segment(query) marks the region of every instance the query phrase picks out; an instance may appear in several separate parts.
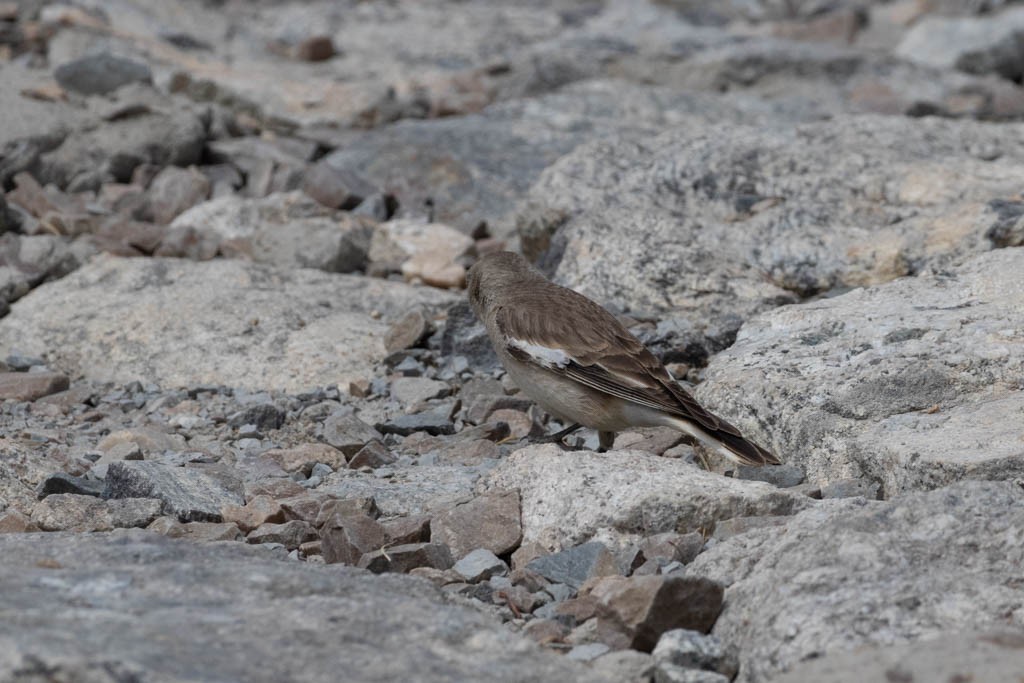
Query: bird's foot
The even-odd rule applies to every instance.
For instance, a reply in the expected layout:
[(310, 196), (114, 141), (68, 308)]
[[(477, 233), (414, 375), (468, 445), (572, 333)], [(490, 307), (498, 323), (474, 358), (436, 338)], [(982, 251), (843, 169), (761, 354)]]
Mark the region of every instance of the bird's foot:
[(580, 450), (580, 447), (570, 446), (564, 443), (563, 439), (567, 436), (580, 429), (582, 425), (576, 423), (564, 429), (553, 434), (538, 438), (535, 442), (542, 444), (553, 443), (558, 445), (564, 450)]

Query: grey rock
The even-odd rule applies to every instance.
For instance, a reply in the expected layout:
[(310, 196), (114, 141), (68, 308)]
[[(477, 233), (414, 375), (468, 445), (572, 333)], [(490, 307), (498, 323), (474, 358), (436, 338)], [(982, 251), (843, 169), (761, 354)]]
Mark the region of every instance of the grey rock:
[(434, 408), (416, 413), (399, 415), (385, 422), (377, 423), (376, 428), (384, 434), (395, 434), (403, 436), (407, 436), (416, 432), (425, 432), (432, 435), (449, 435), (455, 431), (452, 421), (453, 405), (443, 404)]
[(352, 172), (337, 169), (325, 162), (320, 162), (309, 167), (305, 172), (302, 189), (308, 195), (324, 206), (334, 209), (352, 210), (359, 206), (365, 198), (377, 193), (377, 189), (372, 185)]
[(669, 531), (680, 533), (712, 528), (716, 521), (738, 516), (791, 514), (813, 504), (808, 498), (765, 483), (736, 480), (702, 470), (675, 459), (659, 458), (642, 452), (616, 451), (612, 457), (585, 451), (563, 452), (555, 444), (523, 448), (502, 461), (488, 477), (485, 486), (521, 491), (524, 541), (538, 541), (549, 547), (563, 547), (596, 538), (618, 546), (638, 542), (642, 537)]
[(577, 661), (588, 662), (593, 660), (609, 652), (611, 648), (607, 645), (603, 643), (589, 643), (574, 646), (566, 655), (567, 658)]
[(861, 496), (870, 499), (877, 499), (880, 489), (879, 483), (867, 480), (858, 478), (848, 478), (835, 480), (821, 487), (821, 499), (854, 497)]
[(736, 675), (738, 667), (735, 656), (725, 650), (720, 640), (716, 636), (683, 629), (675, 629), (662, 634), (652, 653), (655, 660), (659, 665), (669, 664), (688, 669), (700, 669), (718, 672), (730, 680)]
[(788, 463), (781, 464), (783, 465), (759, 467), (740, 465), (736, 469), (735, 476), (739, 479), (758, 481), (762, 481), (773, 484), (781, 488), (788, 488), (797, 486), (804, 482), (805, 473), (802, 467)]
[[(371, 308), (390, 314), (406, 310), (415, 304), (444, 305), (453, 296), (431, 288), (420, 288), (361, 277), (330, 275), (314, 270), (279, 271), (260, 265), (234, 260), (198, 263), (176, 259), (133, 259), (97, 258), (70, 276), (36, 289), (0, 323), (0, 350), (6, 354), (13, 346), (38, 355), (45, 352), (53, 365), (101, 381), (127, 382), (144, 378), (168, 387), (210, 384), (299, 392), (322, 385), (341, 384), (369, 375), (385, 353), (382, 341), (386, 325), (370, 316)], [(199, 329), (208, 342), (197, 348), (196, 338)]]
[(324, 162), (337, 169), (356, 172), (395, 194), (401, 206), (399, 214), (420, 209), (428, 198), (433, 201), (435, 219), (469, 232), (484, 221), (496, 235), (507, 236), (513, 231), (515, 207), (544, 168), (585, 141), (618, 132), (651, 132), (675, 124), (718, 120), (753, 123), (773, 118), (772, 110), (752, 99), (724, 98), (632, 84), (622, 81), (598, 81), (576, 84), (538, 99), (498, 104), (479, 114), (427, 121), (406, 121), (359, 136), (327, 157)]
[(299, 192), (273, 194), (256, 200), (230, 195), (204, 202), (179, 215), (171, 224), (172, 229), (190, 226), (229, 242), (232, 247), (256, 261), (288, 268), (314, 268), (330, 272), (347, 273), (365, 270), (373, 229), (371, 223), (323, 206)]
[(450, 387), (446, 382), (420, 377), (401, 377), (394, 380), (391, 384), (391, 395), (401, 404), (408, 407), (418, 405), (430, 399), (442, 397), (449, 393)]
[(169, 223), (180, 214), (208, 198), (211, 191), (210, 181), (194, 167), (185, 169), (174, 166), (168, 166), (160, 171), (153, 179), (147, 193), (147, 217), (159, 224), (164, 225)]
[(932, 640), (892, 646), (866, 647), (852, 653), (836, 653), (794, 665), (791, 670), (771, 680), (781, 683), (799, 683), (812, 680), (818, 683), (857, 683), (864, 680), (915, 681), (942, 680), (962, 680), (974, 683), (999, 683), (1012, 680), (1024, 668), (1024, 633), (1020, 630), (996, 628), (989, 631), (944, 634)]
[(153, 498), (124, 498), (105, 501), (110, 515), (112, 528), (143, 528), (148, 526), (162, 514), (163, 504), (161, 500)]
[(606, 653), (591, 661), (592, 668), (616, 680), (631, 683), (647, 683), (653, 673), (653, 662), (650, 654), (638, 652), (633, 650), (620, 650)]
[[(342, 511), (336, 513), (322, 525), (320, 534), (321, 540), (321, 551), (326, 563), (339, 563), (356, 565), (364, 555), (384, 548), (390, 543), (385, 527), (367, 515)], [(422, 542), (418, 538), (415, 542)]]
[(246, 425), (250, 425), (257, 430), (271, 430), (278, 429), (284, 424), (286, 417), (286, 411), (272, 403), (260, 403), (248, 407), (230, 416), (227, 422), (232, 426), (242, 428)]
[[(928, 268), (941, 268), (993, 247), (988, 231), (1000, 222), (999, 211), (988, 203), (1012, 197), (1009, 188), (1020, 182), (1024, 146), (1003, 145), (1010, 127), (962, 121), (861, 116), (782, 129), (735, 126), (682, 128), (649, 138), (594, 142), (580, 147), (548, 168), (532, 189), (521, 221), (556, 211), (564, 216), (542, 261), (559, 282), (609, 306), (661, 317), (661, 324), (643, 339), (668, 360), (703, 365), (710, 355), (732, 344), (740, 324), (752, 315), (828, 290), (880, 283)], [(944, 170), (951, 161), (976, 170), (977, 180), (952, 192)]]
[[(714, 359), (695, 395), (706, 406), (734, 422), (747, 435), (773, 449), (785, 461), (804, 467), (811, 481), (822, 484), (840, 479), (861, 478), (880, 483), (885, 498), (906, 490), (934, 488), (964, 478), (1007, 479), (1024, 475), (1023, 449), (1014, 423), (1024, 405), (1020, 387), (1024, 350), (1020, 339), (1007, 332), (1024, 324), (1024, 248), (1006, 248), (975, 257), (960, 266), (769, 313), (745, 326), (735, 345)], [(851, 315), (870, 315), (870, 325), (850, 325)]]
[(413, 309), (403, 315), (392, 324), (387, 333), (385, 340), (385, 349), (390, 353), (411, 348), (415, 346), (425, 338), (430, 331), (430, 321), (421, 309)]
[(1024, 56), (1024, 12), (1018, 7), (987, 16), (979, 17), (949, 17), (931, 16), (925, 17), (908, 30), (895, 50), (896, 54), (917, 62), (940, 68), (957, 68), (967, 72), (980, 74), (993, 73), (1011, 80), (1018, 80), (1023, 74), (1021, 61)]
[(85, 56), (79, 59), (61, 64), (54, 70), (54, 76), (60, 86), (64, 89), (88, 95), (104, 95), (130, 83), (152, 83), (152, 72), (146, 64), (107, 53), (99, 53)]
[(109, 121), (67, 136), (60, 145), (40, 156), (37, 179), (42, 183), (54, 183), (61, 187), (76, 190), (98, 190), (102, 183), (112, 181), (122, 183), (130, 182), (134, 169), (143, 164), (184, 166), (199, 163), (207, 135), (205, 123), (198, 115), (190, 111), (169, 106), (152, 109), (145, 105), (145, 113)]
[(476, 583), (487, 580), (496, 575), (501, 576), (506, 575), (509, 570), (508, 565), (489, 550), (482, 548), (478, 548), (468, 553), (454, 564), (452, 569), (466, 581), (470, 583)]
[(62, 531), (66, 530), (79, 532), (108, 531), (112, 528), (110, 513), (104, 501), (93, 496), (68, 493), (52, 494), (38, 502), (32, 510), (31, 521), (44, 531)]
[(232, 482), (222, 477), (214, 477), (201, 469), (189, 467), (172, 467), (151, 461), (120, 461), (109, 464), (104, 493), (104, 498), (156, 498), (162, 500), (162, 514), (174, 516), (182, 522), (200, 521), (221, 522), (221, 509), (227, 505), (244, 505), (240, 481)]
[(729, 678), (715, 672), (683, 668), (676, 665), (666, 663), (656, 666), (653, 673), (653, 683), (729, 683)]
[(387, 468), (367, 473), (350, 470), (340, 470), (328, 476), (319, 490), (322, 494), (343, 498), (374, 498), (381, 514), (387, 517), (425, 514), (451, 507), (454, 502), (464, 500), (471, 495), (483, 469), (478, 467), (445, 465), (421, 465), (415, 467)]
[[(128, 677), (151, 679), (283, 680), (297, 675), (314, 682), (337, 681), (339, 660), (351, 663), (361, 681), (415, 679), (430, 683), (454, 680), (541, 681), (592, 681), (594, 676), (583, 667), (544, 651), (471, 609), (454, 606), (424, 581), (398, 576), (374, 576), (365, 572), (288, 561), (258, 546), (239, 544), (193, 544), (139, 531), (99, 535), (3, 535), (0, 539), (0, 609), (10, 616), (0, 622), (0, 678), (24, 677), (26, 671), (43, 670), (70, 679), (111, 681)], [(250, 648), (253, 641), (281, 643), (291, 655), (285, 658), (271, 648)], [(208, 645), (214, 639), (226, 648), (214, 655)], [(361, 614), (360, 620), (338, 619), (338, 615)], [(439, 641), (452, 646), (438, 650)], [(125, 621), (125, 611), (137, 616)]]
[(339, 450), (346, 456), (353, 456), (369, 443), (373, 441), (380, 442), (383, 438), (381, 433), (354, 415), (335, 413), (330, 416), (324, 421), (323, 430), (323, 438), (330, 445)]
[(66, 375), (54, 372), (20, 373), (0, 372), (0, 399), (12, 399), (18, 401), (34, 401), (38, 399), (68, 389), (70, 382)]
[(73, 476), (63, 472), (57, 472), (46, 477), (36, 488), (37, 495), (41, 499), (53, 494), (70, 493), (82, 495), (99, 496), (103, 493), (104, 483), (99, 480)]
[(976, 630), (1021, 624), (1016, 610), (1024, 595), (1016, 580), (1023, 551), (1011, 541), (1022, 523), (1024, 488), (1013, 482), (964, 481), (936, 491), (909, 493), (889, 502), (869, 501), (859, 498), (825, 502), (793, 517), (785, 527), (750, 532), (718, 544), (700, 555), (687, 569), (689, 575), (709, 577), (729, 584), (726, 605), (713, 634), (740, 649), (740, 683), (769, 678), (811, 656), (826, 656), (873, 645), (892, 646), (931, 639), (953, 630)]
[(304, 543), (318, 539), (319, 537), (315, 528), (307, 522), (299, 520), (292, 520), (284, 523), (264, 523), (249, 533), (246, 539), (249, 543), (273, 543), (280, 544), (289, 550), (294, 550)]
[(536, 558), (527, 564), (527, 568), (554, 583), (561, 583), (577, 590), (589, 579), (604, 576), (611, 576), (619, 574), (619, 569), (615, 558), (604, 544), (593, 541), (558, 552)]
[(474, 549), (485, 548), (497, 555), (507, 555), (518, 547), (522, 539), (522, 526), (520, 518), (520, 497), (516, 491), (493, 491), (473, 498), (434, 515), (431, 521), (431, 536), (433, 540), (447, 544), (456, 558), (461, 558)]
[(441, 338), (441, 353), (446, 356), (464, 356), (468, 361), (470, 366), (479, 372), (487, 372), (497, 368), (500, 364), (484, 327), (477, 318), (468, 301), (460, 301), (448, 308), (446, 321)]
[(396, 546), (367, 553), (359, 561), (358, 566), (377, 574), (386, 572), (401, 573), (408, 573), (411, 569), (419, 567), (430, 567), (443, 570), (451, 568), (453, 564), (451, 553), (446, 545), (434, 543), (417, 543)]
[(376, 439), (367, 443), (352, 456), (348, 464), (350, 469), (358, 469), (364, 467), (369, 467), (374, 469), (392, 464), (397, 461), (397, 457), (380, 441)]

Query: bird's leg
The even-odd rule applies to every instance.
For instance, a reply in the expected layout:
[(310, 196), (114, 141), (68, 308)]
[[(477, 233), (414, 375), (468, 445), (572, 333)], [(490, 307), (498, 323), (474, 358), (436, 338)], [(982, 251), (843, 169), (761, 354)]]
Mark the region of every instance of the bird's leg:
[(607, 431), (598, 431), (599, 443), (599, 447), (597, 452), (602, 453), (611, 449), (614, 443), (616, 433)]
[(575, 423), (556, 433), (537, 439), (537, 443), (555, 443), (561, 446), (565, 446), (562, 442), (563, 438), (583, 427), (580, 423)]

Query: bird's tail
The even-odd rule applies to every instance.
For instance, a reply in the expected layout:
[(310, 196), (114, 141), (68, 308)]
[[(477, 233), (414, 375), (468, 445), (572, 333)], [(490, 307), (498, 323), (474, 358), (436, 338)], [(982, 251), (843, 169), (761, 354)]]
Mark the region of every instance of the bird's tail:
[(694, 437), (706, 448), (720, 454), (729, 460), (738, 464), (753, 466), (775, 465), (782, 464), (771, 452), (744, 437), (733, 427), (719, 418), (722, 428), (714, 430), (707, 429), (683, 418), (670, 416), (669, 425)]

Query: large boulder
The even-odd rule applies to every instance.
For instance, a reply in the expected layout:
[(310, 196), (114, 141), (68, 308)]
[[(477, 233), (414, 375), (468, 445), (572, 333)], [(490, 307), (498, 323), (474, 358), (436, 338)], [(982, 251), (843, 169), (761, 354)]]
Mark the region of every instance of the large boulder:
[(0, 678), (6, 680), (43, 677), (71, 680), (227, 680), (382, 681), (405, 680), (590, 681), (595, 675), (580, 664), (540, 649), (472, 609), (452, 605), (429, 583), (402, 575), (375, 576), (362, 570), (316, 566), (286, 560), (284, 554), (235, 543), (195, 544), (137, 531), (86, 535), (60, 533), (0, 535), (0, 649)]
[(791, 514), (812, 504), (811, 498), (761, 482), (737, 480), (702, 470), (679, 459), (662, 458), (640, 451), (617, 451), (601, 454), (586, 451), (562, 452), (558, 446), (552, 444), (521, 449), (500, 463), (483, 484), (486, 488), (518, 490), (521, 497), (523, 540), (539, 542), (551, 549), (559, 549), (597, 538), (619, 546), (662, 532), (714, 531), (715, 522), (736, 517)]
[(1024, 248), (1008, 248), (977, 256), (961, 266), (770, 312), (745, 325), (734, 346), (714, 358), (697, 393), (698, 399), (730, 418), (752, 437), (763, 441), (784, 460), (805, 466), (810, 480), (822, 483), (849, 477), (865, 477), (880, 483), (886, 497), (910, 489), (931, 489), (962, 478), (1005, 479), (1024, 475), (1024, 445), (1019, 427), (1024, 408), (1021, 380), (1024, 369), (1024, 341), (1018, 332), (1024, 325)]
[(970, 481), (934, 491), (910, 494), (889, 502), (857, 500), (827, 501), (790, 519), (784, 527), (749, 531), (710, 548), (686, 568), (689, 575), (709, 578), (727, 585), (724, 609), (712, 632), (740, 651), (739, 683), (768, 680), (803, 660), (850, 651), (867, 646), (889, 646), (936, 638), (951, 632), (1024, 627), (1024, 594), (1019, 571), (1024, 555), (1020, 531), (1024, 522), (1024, 488), (1017, 483)]
[(36, 289), (13, 306), (11, 314), (0, 321), (0, 348), (45, 356), (51, 364), (79, 376), (102, 381), (152, 381), (168, 387), (218, 384), (262, 390), (301, 391), (371, 376), (377, 363), (386, 355), (383, 340), (389, 322), (416, 305), (449, 305), (456, 297), (437, 290), (351, 275), (336, 275), (305, 269), (280, 271), (263, 265), (236, 260), (198, 262), (170, 259), (124, 259), (102, 256), (69, 276)]
[(535, 252), (560, 282), (613, 307), (662, 319), (648, 339), (679, 360), (698, 363), (730, 344), (741, 322), (755, 313), (830, 290), (873, 284), (956, 262), (972, 254), (1022, 241), (1022, 234), (1001, 228), (1019, 214), (1018, 189), (1024, 178), (1024, 127), (931, 119), (919, 120), (862, 116), (786, 128), (718, 127), (680, 128), (656, 137), (595, 142), (577, 149), (547, 169), (530, 194), (531, 204), (520, 216), (521, 226), (546, 225), (557, 228), (547, 253)]

